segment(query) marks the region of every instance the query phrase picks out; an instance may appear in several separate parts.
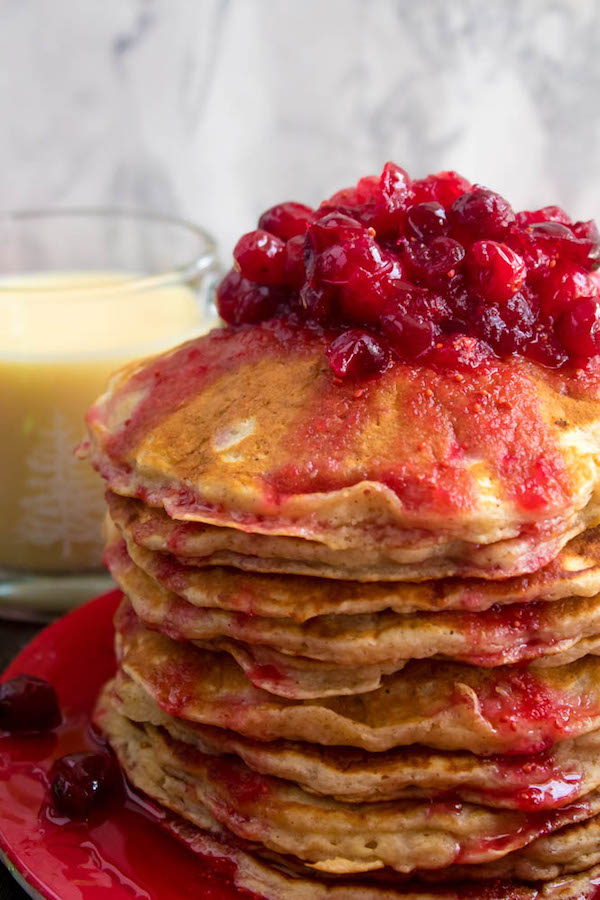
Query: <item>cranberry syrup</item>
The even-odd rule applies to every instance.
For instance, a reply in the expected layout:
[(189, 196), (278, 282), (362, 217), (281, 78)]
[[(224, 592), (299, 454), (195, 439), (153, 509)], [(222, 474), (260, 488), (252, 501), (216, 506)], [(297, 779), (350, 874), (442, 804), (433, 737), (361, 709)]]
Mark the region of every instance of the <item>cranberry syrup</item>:
[(242, 236), (234, 249), (234, 267), (221, 282), (217, 292), (220, 315), (229, 324), (253, 324), (276, 316), (340, 331), (327, 350), (329, 365), (337, 379), (368, 377), (387, 369), (396, 359), (447, 368), (476, 369), (484, 360), (517, 354), (552, 368), (581, 368), (600, 351), (600, 283), (592, 273), (600, 263), (600, 235), (593, 221), (574, 223), (560, 207), (551, 206), (535, 211), (514, 212), (507, 200), (491, 190), (471, 183), (453, 171), (412, 180), (402, 168), (388, 161), (381, 175), (362, 177), (356, 186), (338, 192), (314, 210), (297, 203), (281, 203), (261, 215), (258, 229)]

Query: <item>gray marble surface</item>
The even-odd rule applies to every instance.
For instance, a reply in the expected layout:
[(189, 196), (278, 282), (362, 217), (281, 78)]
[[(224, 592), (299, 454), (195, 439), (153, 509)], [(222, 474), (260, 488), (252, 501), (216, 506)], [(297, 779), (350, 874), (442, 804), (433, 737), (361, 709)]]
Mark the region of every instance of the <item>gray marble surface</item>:
[(1, 203), (5, 207), (107, 203), (148, 207), (184, 215), (211, 227), (227, 257), (236, 235), (250, 227), (261, 209), (285, 197), (313, 202), (392, 158), (416, 174), (451, 167), (504, 192), (518, 207), (558, 202), (581, 218), (600, 214), (600, 168), (596, 162), (600, 124), (600, 5), (594, 0), (302, 0), (86, 0), (0, 0)]

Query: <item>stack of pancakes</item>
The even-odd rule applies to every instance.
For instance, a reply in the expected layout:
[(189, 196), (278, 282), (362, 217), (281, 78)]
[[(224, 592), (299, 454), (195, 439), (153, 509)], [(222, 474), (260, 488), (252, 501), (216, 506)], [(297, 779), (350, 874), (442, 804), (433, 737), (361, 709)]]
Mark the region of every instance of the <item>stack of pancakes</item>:
[(234, 861), (236, 883), (266, 898), (358, 900), (405, 898), (591, 898), (600, 893), (600, 654), (600, 376), (556, 373), (521, 359), (500, 360), (468, 374), (400, 364), (361, 385), (334, 382), (323, 353), (328, 337), (274, 320), (259, 326), (227, 328), (118, 373), (88, 415), (90, 459), (108, 483), (107, 563), (126, 596), (115, 620), (119, 671), (100, 698), (95, 716), (132, 783), (169, 810), (164, 825), (198, 852)]

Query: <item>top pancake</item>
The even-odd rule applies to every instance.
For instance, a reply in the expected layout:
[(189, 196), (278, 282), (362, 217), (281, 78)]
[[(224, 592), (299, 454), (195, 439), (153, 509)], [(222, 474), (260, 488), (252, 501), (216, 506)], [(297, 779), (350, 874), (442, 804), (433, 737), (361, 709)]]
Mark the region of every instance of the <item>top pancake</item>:
[[(91, 459), (117, 494), (140, 497), (151, 506), (163, 506), (171, 518), (226, 526), (253, 533), (297, 537), (349, 552), (374, 545), (397, 554), (398, 561), (438, 559), (447, 552), (457, 572), (469, 545), (503, 545), (517, 540), (522, 563), (509, 553), (509, 572), (532, 571), (554, 556), (568, 538), (600, 520), (599, 454), (600, 446), (600, 366), (566, 376), (518, 359), (488, 362), (469, 374), (400, 364), (362, 385), (335, 383), (323, 353), (329, 336), (274, 321), (259, 325), (218, 330), (166, 354), (121, 370), (88, 414)], [(487, 577), (504, 577), (506, 567), (502, 556), (490, 560)]]

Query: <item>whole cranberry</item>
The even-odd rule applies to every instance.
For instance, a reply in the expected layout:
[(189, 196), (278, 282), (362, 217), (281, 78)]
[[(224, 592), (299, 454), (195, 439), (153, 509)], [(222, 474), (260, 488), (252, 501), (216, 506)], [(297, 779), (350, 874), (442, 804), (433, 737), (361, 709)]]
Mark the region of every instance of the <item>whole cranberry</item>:
[(281, 239), (261, 229), (243, 235), (238, 241), (233, 252), (233, 256), (239, 267), (243, 277), (263, 285), (276, 286), (283, 284), (284, 280), (285, 252), (285, 244)]
[(24, 674), (3, 682), (0, 686), (0, 731), (27, 733), (36, 733), (48, 731), (61, 724), (62, 718), (57, 695), (54, 688), (49, 682), (31, 675)]
[(308, 206), (295, 202), (286, 202), (274, 206), (266, 210), (260, 217), (258, 224), (259, 228), (272, 234), (284, 241), (288, 241), (292, 238), (304, 234), (314, 211)]
[(107, 801), (119, 789), (120, 783), (118, 768), (112, 757), (105, 753), (80, 752), (61, 757), (54, 764), (50, 773), (51, 783), (50, 787), (52, 802), (56, 812), (74, 819), (85, 819), (96, 809)]
[(525, 345), (521, 352), (528, 358), (540, 364), (550, 368), (558, 368), (566, 364), (569, 358), (567, 352), (553, 332), (543, 330), (535, 332), (532, 338)]
[(588, 298), (576, 301), (567, 308), (558, 321), (556, 328), (557, 335), (566, 349), (572, 357), (586, 359), (600, 353), (600, 302), (596, 299)]
[(354, 240), (363, 238), (365, 234), (365, 226), (355, 218), (343, 213), (335, 211), (329, 211), (322, 215), (318, 215), (308, 228), (306, 233), (305, 246), (307, 253), (311, 251), (315, 254), (336, 243), (347, 243)]
[(231, 324), (253, 324), (272, 317), (283, 299), (283, 293), (276, 289), (254, 283), (245, 278), (233, 268), (222, 280), (218, 286), (216, 294), (218, 311), (222, 319)]
[(339, 378), (361, 378), (384, 371), (388, 367), (390, 355), (388, 350), (380, 340), (367, 332), (357, 329), (352, 329), (342, 333), (332, 342), (327, 351), (327, 355), (331, 371)]
[(348, 188), (338, 192), (322, 205), (327, 210), (334, 208), (350, 213), (365, 226), (374, 228), (378, 238), (394, 237), (398, 235), (404, 219), (406, 209), (410, 196), (410, 178), (404, 170), (392, 162), (387, 162), (380, 176), (368, 176), (361, 178), (355, 188)]
[(474, 238), (490, 238), (495, 239), (502, 238), (511, 224), (515, 221), (514, 213), (510, 204), (500, 195), (485, 188), (477, 187), (473, 190), (462, 194), (454, 202), (450, 210), (450, 219), (453, 227), (461, 234), (465, 233)]
[(588, 272), (583, 268), (569, 261), (565, 260), (546, 270), (542, 279), (538, 282), (537, 287), (541, 311), (546, 316), (553, 319), (557, 319), (572, 301), (586, 297), (598, 296), (598, 287)]
[(578, 223), (571, 227), (555, 222), (544, 222), (531, 224), (526, 229), (535, 245), (542, 250), (549, 261), (553, 264), (560, 260), (568, 259), (589, 270), (597, 268), (600, 257), (600, 240), (594, 223)]
[(530, 224), (545, 222), (557, 222), (566, 225), (571, 225), (572, 221), (566, 212), (557, 206), (549, 206), (533, 211), (521, 211), (516, 214), (516, 223), (521, 226), (526, 226)]
[(403, 241), (402, 247), (410, 268), (417, 277), (429, 278), (445, 274), (455, 269), (462, 261), (465, 255), (465, 248), (457, 241), (448, 237), (436, 237), (427, 244), (417, 241)]
[(408, 232), (420, 240), (426, 242), (432, 239), (446, 234), (448, 230), (448, 223), (444, 206), (436, 200), (413, 205), (407, 212), (407, 226)]
[(537, 240), (534, 234), (532, 225), (522, 228), (513, 224), (504, 238), (504, 242), (522, 258), (526, 266), (529, 278), (534, 280), (543, 275), (554, 262), (555, 258), (555, 249), (550, 242)]
[(447, 211), (456, 199), (464, 193), (471, 190), (472, 186), (469, 181), (454, 171), (443, 171), (412, 182), (412, 202), (418, 204), (430, 201), (439, 201)]
[(507, 356), (513, 353), (522, 351), (526, 344), (534, 335), (535, 317), (528, 300), (521, 292), (500, 304), (487, 302), (480, 305), (477, 312), (476, 327), (480, 336), (501, 356)]
[(337, 213), (331, 213), (310, 225), (305, 238), (304, 255), (306, 270), (306, 280), (301, 290), (302, 303), (312, 317), (319, 321), (334, 320), (361, 323), (376, 323), (386, 299), (402, 276), (401, 268), (398, 259), (378, 244), (371, 231), (350, 217)]
[(381, 319), (381, 328), (392, 347), (403, 357), (413, 359), (422, 355), (432, 348), (438, 334), (438, 330), (433, 322), (422, 313), (399, 310), (385, 314)]
[(305, 280), (306, 276), (304, 257), (304, 235), (298, 235), (289, 239), (285, 248), (285, 280), (287, 285), (294, 290), (300, 290)]
[(572, 232), (579, 242), (579, 251), (577, 257), (580, 264), (591, 270), (597, 269), (600, 265), (600, 234), (594, 220), (576, 222), (572, 227)]
[(488, 240), (475, 242), (471, 247), (467, 257), (467, 267), (471, 282), (481, 296), (492, 301), (505, 301), (519, 291), (525, 282), (527, 271), (523, 259), (506, 244)]
[(373, 224), (379, 236), (391, 234), (398, 231), (403, 220), (410, 196), (410, 190), (411, 180), (406, 171), (392, 162), (386, 162), (379, 180), (379, 196), (376, 201), (377, 210)]
[(319, 323), (330, 323), (334, 321), (338, 313), (338, 291), (335, 286), (311, 280), (305, 282), (300, 291), (301, 306), (308, 318)]
[(352, 209), (361, 207), (366, 204), (375, 203), (379, 195), (379, 184), (380, 180), (379, 176), (373, 175), (362, 177), (356, 185), (351, 187), (341, 189), (335, 193), (321, 204), (321, 208), (325, 208), (329, 210), (336, 209)]

